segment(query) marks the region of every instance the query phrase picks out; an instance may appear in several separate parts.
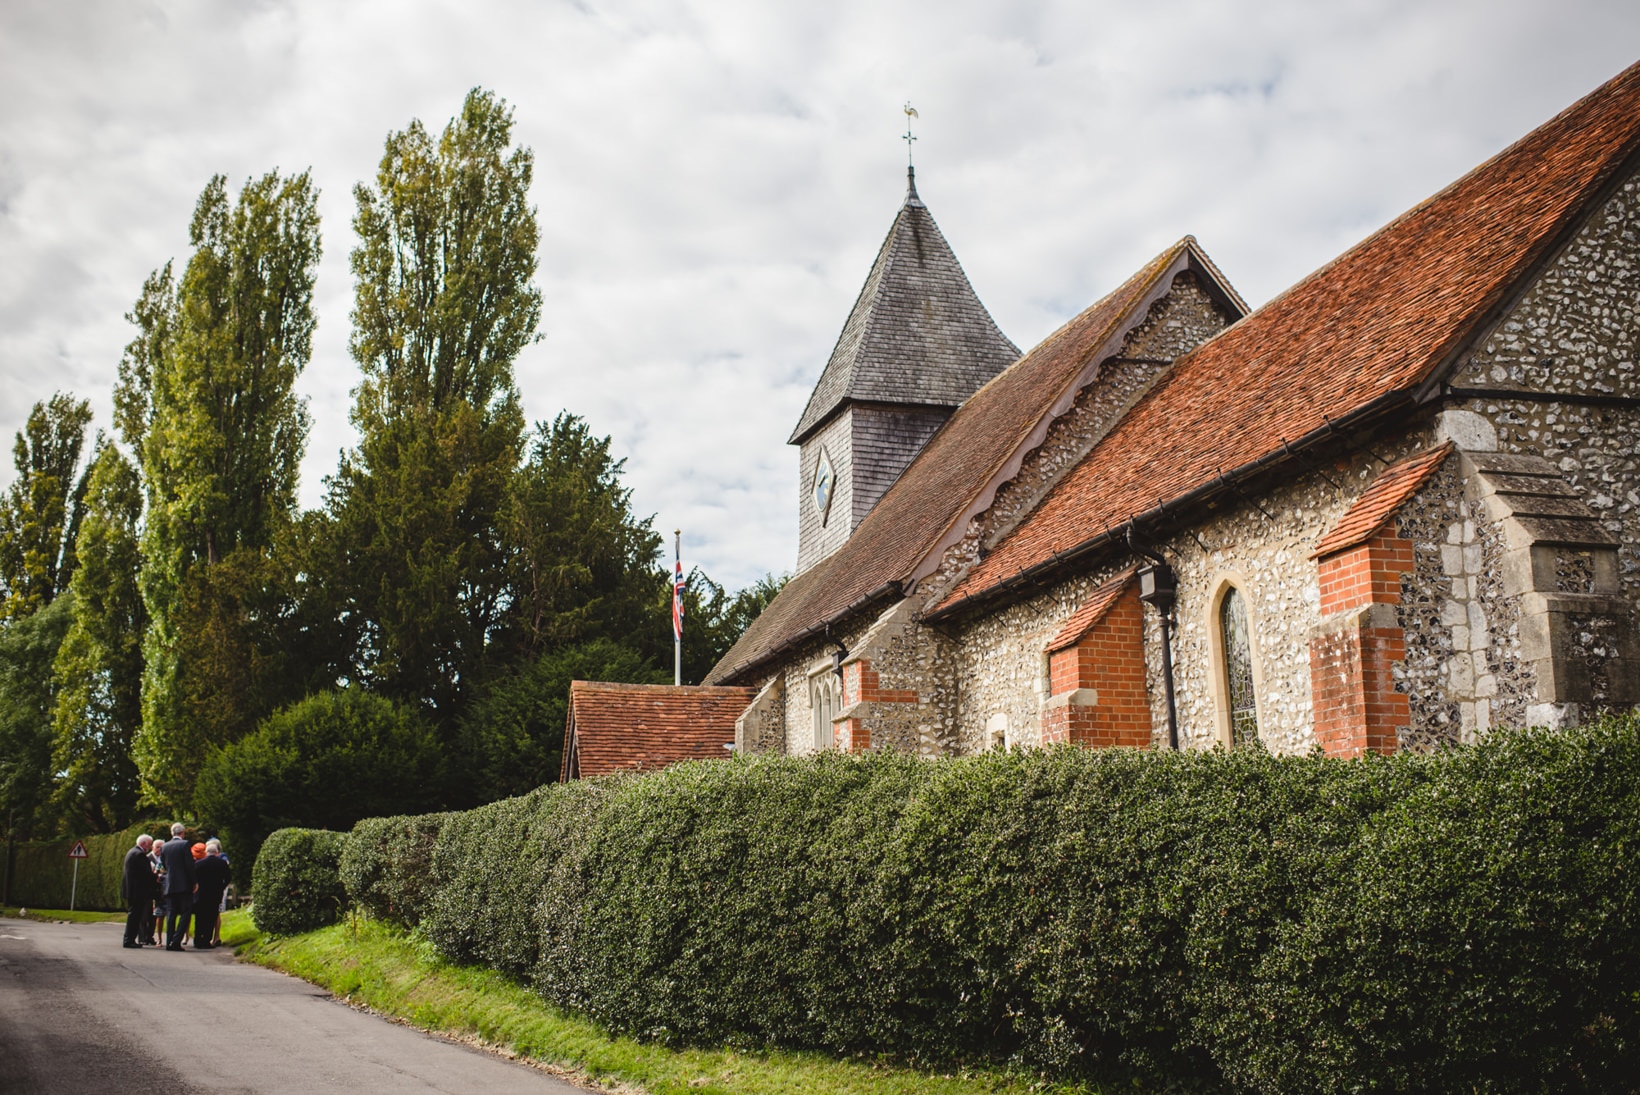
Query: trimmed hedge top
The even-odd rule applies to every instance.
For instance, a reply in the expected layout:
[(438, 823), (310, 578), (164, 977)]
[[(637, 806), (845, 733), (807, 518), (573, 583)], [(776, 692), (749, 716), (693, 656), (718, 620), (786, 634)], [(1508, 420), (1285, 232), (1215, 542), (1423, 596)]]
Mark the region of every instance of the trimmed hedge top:
[(486, 963), (531, 980), (545, 996), (628, 1033), (674, 1043), (774, 1045), (936, 1060), (1008, 1060), (1048, 1075), (1264, 1092), (1636, 1090), (1640, 1053), (1640, 720), (1630, 716), (1568, 732), (1524, 731), (1431, 757), (1277, 758), (1257, 750), (1180, 754), (1052, 749), (929, 762), (896, 755), (747, 758), (680, 765), (652, 775), (554, 786), (465, 813), (361, 822), (347, 850), (350, 891), (367, 908), (414, 923), (451, 959)]

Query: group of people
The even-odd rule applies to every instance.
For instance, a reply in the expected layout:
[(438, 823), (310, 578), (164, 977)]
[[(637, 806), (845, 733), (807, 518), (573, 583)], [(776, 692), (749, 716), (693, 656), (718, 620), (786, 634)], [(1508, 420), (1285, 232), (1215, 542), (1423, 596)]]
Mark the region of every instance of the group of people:
[(189, 843), (183, 823), (171, 825), (171, 840), (158, 840), (144, 833), (124, 858), (121, 889), (128, 908), (123, 946), (129, 948), (164, 945), (167, 950), (182, 950), (191, 934), (194, 949), (210, 949), (219, 944), (219, 922), (231, 876), (229, 862), (215, 837), (202, 843)]

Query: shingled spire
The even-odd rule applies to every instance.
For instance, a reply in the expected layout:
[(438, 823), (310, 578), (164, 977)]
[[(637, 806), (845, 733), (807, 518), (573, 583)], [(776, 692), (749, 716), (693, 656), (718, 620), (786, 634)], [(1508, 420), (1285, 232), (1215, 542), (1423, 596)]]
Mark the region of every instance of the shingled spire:
[(916, 191), (914, 169), (909, 169), (906, 199), (882, 246), (819, 381), (788, 443), (800, 444), (846, 401), (895, 403), (954, 408), (1019, 355), (1017, 347), (1001, 332), (973, 289), (945, 238)]
[(802, 446), (799, 571), (836, 550), (949, 414), (1018, 356), (1018, 348), (1005, 337), (978, 298), (951, 249), (916, 191), (914, 169), (908, 169), (908, 192), (789, 443)]

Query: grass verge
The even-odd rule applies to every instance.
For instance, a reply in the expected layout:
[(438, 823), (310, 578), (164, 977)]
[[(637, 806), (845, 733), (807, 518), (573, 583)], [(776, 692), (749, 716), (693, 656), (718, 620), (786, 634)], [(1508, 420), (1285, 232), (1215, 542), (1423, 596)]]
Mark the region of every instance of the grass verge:
[(110, 912), (75, 910), (56, 910), (0, 906), (0, 917), (19, 918), (47, 922), (93, 923), (98, 922), (124, 922), (126, 914), (122, 912)]
[(1097, 1095), (1093, 1088), (1047, 1084), (997, 1072), (930, 1073), (879, 1062), (843, 1061), (815, 1054), (670, 1049), (612, 1036), (591, 1022), (556, 1009), (519, 984), (490, 969), (450, 965), (414, 936), (370, 920), (357, 920), (297, 936), (271, 937), (257, 932), (245, 910), (226, 915), (221, 938), (244, 959), (303, 978), (343, 998), (426, 1030), (476, 1040), (608, 1088), (662, 1095), (1082, 1095)]

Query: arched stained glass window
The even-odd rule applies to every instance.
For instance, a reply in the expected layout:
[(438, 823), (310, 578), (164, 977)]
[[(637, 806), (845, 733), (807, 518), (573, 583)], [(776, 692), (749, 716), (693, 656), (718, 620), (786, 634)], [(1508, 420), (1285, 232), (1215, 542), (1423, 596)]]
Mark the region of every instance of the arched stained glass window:
[(1258, 741), (1256, 703), (1251, 648), (1245, 601), (1238, 588), (1231, 587), (1226, 590), (1220, 606), (1220, 623), (1232, 746), (1237, 747)]

